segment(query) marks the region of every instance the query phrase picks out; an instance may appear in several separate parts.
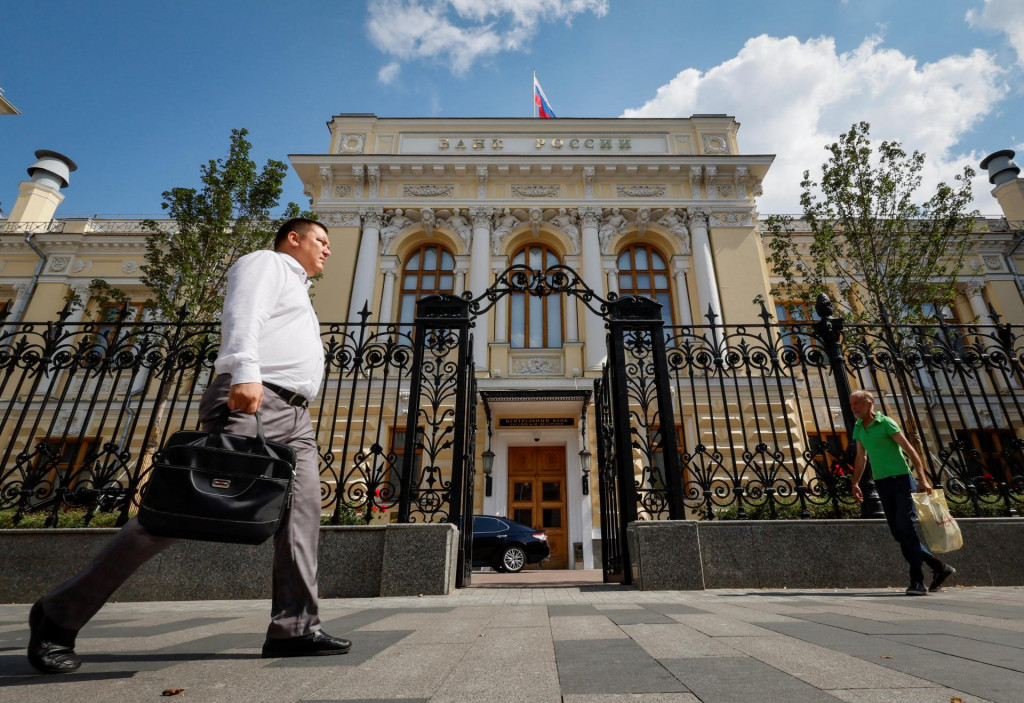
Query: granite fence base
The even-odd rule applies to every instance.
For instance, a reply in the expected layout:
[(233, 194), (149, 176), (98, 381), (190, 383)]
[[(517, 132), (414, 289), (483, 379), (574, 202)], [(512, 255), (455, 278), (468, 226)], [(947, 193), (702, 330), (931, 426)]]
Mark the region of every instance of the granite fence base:
[[(319, 555), (319, 591), (322, 598), (427, 595), (449, 595), (455, 588), (457, 529), (451, 524), (391, 524), (385, 526), (321, 527)], [(125, 601), (246, 599), (270, 598), (273, 541), (255, 546), (181, 540), (141, 567), (114, 595), (112, 600)], [(29, 603), (85, 566), (118, 530), (111, 529), (0, 530), (0, 603)]]
[[(849, 588), (906, 586), (909, 581), (907, 565), (883, 520), (817, 520), (813, 521), (746, 521), (738, 522), (658, 521), (630, 523), (628, 531), (634, 585), (641, 590), (690, 590), (730, 588), (772, 589), (793, 588)], [(1024, 518), (988, 519), (958, 519), (963, 536), (963, 549), (940, 556), (958, 570), (950, 585), (977, 586), (1024, 586)]]

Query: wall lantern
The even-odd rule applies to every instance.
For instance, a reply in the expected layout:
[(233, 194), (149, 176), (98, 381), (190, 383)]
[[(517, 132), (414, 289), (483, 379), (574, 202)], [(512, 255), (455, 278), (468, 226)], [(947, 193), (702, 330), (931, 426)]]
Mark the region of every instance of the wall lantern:
[(589, 495), (590, 491), (590, 475), (592, 455), (588, 448), (587, 425), (587, 419), (589, 407), (588, 399), (584, 401), (584, 405), (581, 420), (581, 449), (579, 453), (581, 473), (582, 473), (582, 495)]
[(493, 466), (495, 455), (491, 448), (492, 427), (490, 409), (485, 404), (486, 418), (487, 442), (487, 447), (481, 456), (482, 462), (482, 467), (485, 479), (485, 497), (492, 497), (493, 484), (492, 480)]

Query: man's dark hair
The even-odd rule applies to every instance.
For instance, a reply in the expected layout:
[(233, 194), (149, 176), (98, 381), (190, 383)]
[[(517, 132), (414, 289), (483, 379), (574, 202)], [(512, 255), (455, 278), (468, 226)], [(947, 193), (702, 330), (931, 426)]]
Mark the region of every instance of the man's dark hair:
[(274, 249), (277, 250), (286, 239), (291, 230), (303, 235), (307, 234), (314, 226), (326, 230), (325, 226), (318, 221), (302, 217), (297, 217), (288, 220), (282, 224), (276, 233), (274, 241)]

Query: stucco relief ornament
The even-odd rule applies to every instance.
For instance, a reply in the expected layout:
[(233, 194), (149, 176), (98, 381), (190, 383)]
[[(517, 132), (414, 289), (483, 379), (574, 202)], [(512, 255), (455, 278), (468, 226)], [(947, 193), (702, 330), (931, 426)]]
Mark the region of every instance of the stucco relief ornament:
[(360, 154), (364, 153), (366, 136), (365, 134), (343, 134), (339, 136), (338, 145), (338, 152), (344, 154)]
[(121, 268), (122, 272), (126, 274), (130, 274), (135, 272), (139, 268), (139, 264), (133, 260), (128, 260), (122, 263)]
[(645, 233), (650, 220), (651, 213), (649, 208), (642, 208), (637, 211), (635, 225), (636, 223), (638, 236), (643, 236)]
[(385, 217), (387, 221), (387, 225), (382, 228), (380, 235), (381, 239), (380, 244), (380, 250), (382, 254), (386, 254), (390, 249), (391, 244), (399, 233), (414, 222), (411, 219), (406, 217), (403, 210), (400, 208), (393, 211), (385, 211)]
[(621, 197), (664, 197), (666, 193), (666, 187), (662, 185), (632, 185), (626, 186), (620, 185), (616, 187), (617, 195)]
[(595, 167), (591, 166), (587, 166), (583, 168), (584, 197), (587, 199), (594, 199), (594, 187)]
[(702, 136), (702, 140), (705, 154), (727, 154), (729, 151), (727, 135), (721, 134), (707, 134)]
[(321, 217), (320, 221), (327, 225), (340, 226), (359, 226), (360, 222), (359, 212), (352, 210), (337, 210), (319, 211)]
[(472, 229), (470, 224), (466, 217), (462, 215), (459, 208), (455, 208), (447, 220), (448, 225), (462, 240), (467, 250), (470, 248), (472, 239)]
[(531, 226), (531, 230), (534, 236), (539, 235), (541, 225), (543, 221), (543, 210), (537, 206), (529, 210), (529, 222)]
[(689, 254), (691, 250), (689, 232), (684, 219), (675, 208), (669, 208), (656, 222), (674, 235), (679, 241), (682, 254)]
[(610, 211), (606, 212), (599, 230), (599, 235), (600, 249), (602, 254), (608, 254), (610, 245), (611, 239), (622, 231), (625, 227), (627, 223), (627, 219), (622, 214), (619, 208), (612, 208)]
[(558, 197), (560, 194), (560, 185), (511, 185), (511, 192), (513, 196), (530, 198), (547, 197)]
[(491, 239), (492, 245), (492, 254), (497, 256), (501, 254), (503, 240), (507, 237), (510, 232), (520, 224), (520, 220), (512, 213), (509, 208), (505, 208), (498, 217)]
[(67, 269), (71, 261), (71, 256), (53, 256), (50, 260), (49, 270), (52, 272), (62, 272)]
[(367, 179), (369, 186), (369, 197), (374, 200), (378, 197), (381, 174), (379, 166), (367, 166)]
[(716, 185), (716, 194), (718, 198), (729, 199), (735, 197), (735, 189), (733, 185)]
[(325, 186), (329, 186), (333, 178), (332, 168), (325, 166), (321, 166), (319, 169), (319, 173), (321, 181)]
[(425, 233), (428, 237), (433, 235), (433, 229), (436, 223), (436, 218), (435, 214), (431, 208), (423, 208), (420, 212), (421, 217), (420, 221)]
[(993, 255), (986, 255), (982, 257), (986, 267), (990, 270), (994, 271), (998, 271), (1002, 269), (1002, 264), (999, 256)]
[(477, 199), (485, 199), (487, 196), (488, 172), (487, 166), (478, 166), (476, 170), (477, 180)]
[(335, 197), (342, 198), (350, 196), (352, 192), (351, 185), (339, 184), (335, 185), (334, 192)]
[(558, 212), (549, 218), (549, 223), (555, 226), (565, 234), (573, 245), (573, 253), (578, 254), (580, 250), (580, 232), (575, 223), (575, 214), (567, 211), (566, 208), (559, 208)]
[(430, 184), (428, 185), (407, 185), (403, 186), (403, 195), (409, 197), (453, 197), (454, 186), (447, 184), (443, 185), (437, 184)]
[(512, 362), (512, 372), (519, 375), (557, 375), (562, 373), (561, 363), (559, 359), (551, 358), (529, 358), (525, 359), (514, 359)]

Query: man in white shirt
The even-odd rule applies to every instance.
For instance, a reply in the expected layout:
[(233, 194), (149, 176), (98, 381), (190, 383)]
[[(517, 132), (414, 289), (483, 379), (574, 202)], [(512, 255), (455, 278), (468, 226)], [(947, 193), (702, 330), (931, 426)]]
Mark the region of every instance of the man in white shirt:
[[(275, 537), (271, 622), (262, 651), (264, 657), (316, 656), (347, 653), (351, 642), (322, 633), (318, 614), (317, 557), (321, 505), (317, 447), (307, 402), (316, 395), (322, 380), (324, 359), (318, 321), (308, 295), (309, 277), (320, 274), (330, 253), (327, 229), (315, 221), (298, 218), (287, 221), (277, 232), (273, 251), (256, 251), (240, 258), (230, 269), (222, 319), (222, 344), (214, 366), (216, 376), (200, 401), (199, 414), (204, 426), (223, 415), (225, 404), (232, 412), (224, 431), (233, 434), (255, 436), (255, 412), (259, 410), (267, 439), (289, 445), (297, 453), (291, 505)], [(77, 633), (137, 568), (177, 540), (153, 535), (132, 518), (85, 569), (50, 591), (34, 605), (30, 614), (29, 662), (42, 673), (65, 673), (77, 670), (82, 662), (74, 650)]]

